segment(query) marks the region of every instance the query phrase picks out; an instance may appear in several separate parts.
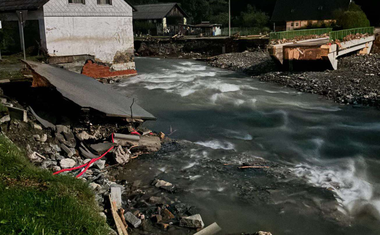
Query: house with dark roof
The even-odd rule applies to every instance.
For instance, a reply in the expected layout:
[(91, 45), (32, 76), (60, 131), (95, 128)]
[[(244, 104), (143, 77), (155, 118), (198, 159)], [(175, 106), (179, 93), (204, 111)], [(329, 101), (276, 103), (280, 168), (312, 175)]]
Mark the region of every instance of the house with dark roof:
[(309, 25), (320, 24), (325, 23), (331, 23), (336, 20), (334, 16), (336, 11), (340, 9), (346, 10), (352, 0), (314, 0), (310, 1), (302, 0), (277, 0), (274, 11), (272, 15), (271, 21), (276, 25), (276, 30), (291, 30), (303, 28)]
[[(118, 71), (135, 70), (135, 65), (133, 61), (134, 49), (133, 24), (132, 16), (133, 16), (134, 7), (125, 0), (0, 0), (0, 18), (4, 29), (10, 29), (16, 25), (16, 34), (23, 23), (25, 26), (25, 32), (31, 34), (37, 35), (40, 46), (51, 57), (60, 58), (58, 57), (66, 58), (75, 56), (86, 55), (93, 56), (95, 61), (100, 62), (108, 66), (112, 71)], [(26, 28), (30, 25), (34, 25), (33, 30)], [(20, 18), (25, 19), (25, 23)]]
[(137, 5), (135, 6), (136, 10), (133, 14), (133, 17), (135, 29), (135, 33), (140, 34), (140, 33), (154, 35), (173, 35), (179, 32), (180, 29), (180, 25), (186, 25), (188, 16), (183, 10), (177, 3), (165, 3), (161, 4), (155, 4)]

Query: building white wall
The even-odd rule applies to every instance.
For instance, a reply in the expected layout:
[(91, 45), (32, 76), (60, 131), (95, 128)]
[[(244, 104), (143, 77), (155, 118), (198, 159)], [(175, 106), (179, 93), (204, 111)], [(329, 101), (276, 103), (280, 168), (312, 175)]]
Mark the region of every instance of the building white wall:
[[(97, 0), (86, 0), (86, 4), (69, 4), (67, 0), (50, 0), (44, 7), (44, 22), (46, 38), (46, 45), (49, 56), (60, 56), (83, 55), (87, 54), (95, 56), (96, 59), (107, 64), (113, 64), (114, 58), (116, 53), (127, 53), (133, 56), (134, 46), (132, 16), (132, 8), (123, 0), (112, 0), (113, 5), (97, 5)], [(134, 68), (134, 63), (125, 64), (125, 69)]]

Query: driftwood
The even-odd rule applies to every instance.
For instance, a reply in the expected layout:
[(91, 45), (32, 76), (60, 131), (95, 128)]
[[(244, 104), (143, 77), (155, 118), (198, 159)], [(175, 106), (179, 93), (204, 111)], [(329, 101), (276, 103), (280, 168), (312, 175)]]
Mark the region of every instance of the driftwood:
[(127, 223), (124, 215), (125, 211), (122, 207), (119, 211), (119, 215), (121, 219), (123, 224), (124, 224), (125, 228), (128, 229), (128, 224)]
[(240, 167), (238, 168), (240, 169), (269, 169), (269, 166), (242, 166)]

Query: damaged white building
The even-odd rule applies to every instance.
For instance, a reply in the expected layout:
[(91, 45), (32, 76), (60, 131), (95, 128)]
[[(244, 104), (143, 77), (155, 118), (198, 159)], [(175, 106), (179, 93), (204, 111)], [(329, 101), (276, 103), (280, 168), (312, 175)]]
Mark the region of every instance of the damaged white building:
[[(132, 16), (134, 10), (133, 6), (124, 0), (14, 0), (10, 1), (6, 0), (0, 0), (0, 18), (4, 24), (9, 21), (18, 21), (20, 26), (20, 14), (28, 21), (38, 21), (38, 29), (41, 49), (45, 50), (48, 56), (52, 58), (56, 61), (74, 61), (73, 56), (89, 55), (94, 57), (93, 64), (98, 63), (99, 67), (90, 67), (100, 69), (99, 73), (104, 77), (111, 76), (121, 76), (127, 74), (135, 73), (135, 65), (133, 61), (134, 45)], [(109, 68), (109, 73), (104, 69)], [(93, 74), (95, 78), (98, 75)]]

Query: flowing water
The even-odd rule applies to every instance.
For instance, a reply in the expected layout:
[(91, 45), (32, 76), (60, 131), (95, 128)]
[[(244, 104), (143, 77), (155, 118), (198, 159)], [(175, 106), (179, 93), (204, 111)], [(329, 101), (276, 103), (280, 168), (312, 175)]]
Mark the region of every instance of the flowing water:
[[(140, 158), (135, 164), (135, 177), (158, 178), (167, 180), (181, 187), (180, 199), (186, 203), (198, 207), (206, 224), (217, 221), (225, 233), (250, 232), (266, 230), (276, 234), (368, 234), (380, 234), (380, 189), (378, 184), (380, 177), (380, 111), (370, 108), (356, 108), (337, 105), (318, 96), (299, 92), (273, 84), (266, 83), (239, 73), (208, 67), (205, 63), (183, 60), (148, 58), (136, 58), (139, 75), (114, 86), (129, 97), (135, 97), (137, 103), (156, 116), (159, 120), (145, 124), (151, 129), (171, 133), (170, 137), (179, 141), (179, 146), (154, 157)], [(240, 170), (237, 166), (262, 159), (272, 162), (270, 170)]]

